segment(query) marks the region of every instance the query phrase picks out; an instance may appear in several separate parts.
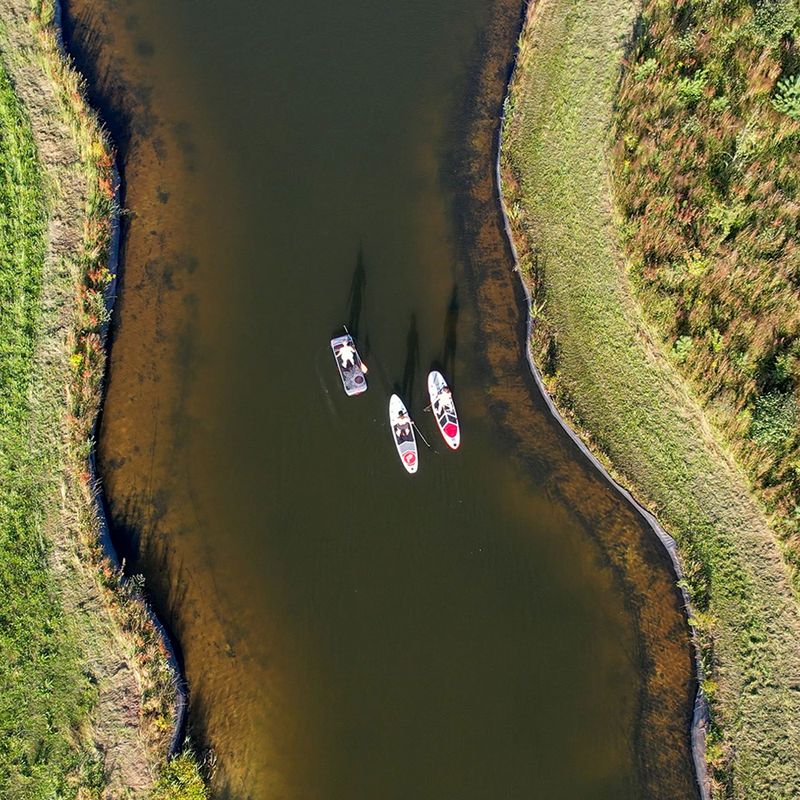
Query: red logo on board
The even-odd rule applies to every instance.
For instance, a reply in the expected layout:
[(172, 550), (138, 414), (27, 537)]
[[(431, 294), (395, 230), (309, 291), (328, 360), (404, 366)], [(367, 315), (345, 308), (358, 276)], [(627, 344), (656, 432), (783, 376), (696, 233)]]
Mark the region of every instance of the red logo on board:
[(403, 458), (404, 462), (411, 467), (416, 461), (416, 454), (412, 451), (404, 453)]

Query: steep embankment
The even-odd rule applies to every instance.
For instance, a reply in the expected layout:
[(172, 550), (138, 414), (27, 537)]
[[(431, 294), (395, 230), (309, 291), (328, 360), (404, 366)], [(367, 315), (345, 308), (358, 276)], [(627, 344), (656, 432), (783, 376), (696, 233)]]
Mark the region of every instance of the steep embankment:
[(106, 267), (114, 212), (113, 162), (96, 120), (85, 106), (78, 77), (65, 62), (58, 46), (51, 2), (4, 0), (0, 3), (0, 323), (0, 719), (0, 793), (5, 798), (132, 797), (150, 792), (163, 766), (173, 724), (174, 678), (135, 582), (122, 587), (99, 545), (100, 526), (88, 461), (104, 365), (103, 332), (107, 316), (104, 294), (111, 277)]
[(724, 792), (736, 798), (790, 798), (800, 784), (800, 697), (796, 688), (800, 669), (800, 616), (776, 539), (741, 470), (736, 466), (697, 401), (647, 327), (621, 256), (620, 239), (613, 220), (609, 165), (610, 131), (625, 42), (633, 32), (638, 5), (633, 0), (543, 0), (532, 8), (521, 43), (517, 71), (511, 90), (504, 141), (504, 190), (521, 255), (521, 269), (534, 292), (534, 353), (554, 396), (619, 477), (647, 502), (678, 541), (698, 614), (694, 620), (708, 674), (704, 686), (715, 712), (708, 753)]

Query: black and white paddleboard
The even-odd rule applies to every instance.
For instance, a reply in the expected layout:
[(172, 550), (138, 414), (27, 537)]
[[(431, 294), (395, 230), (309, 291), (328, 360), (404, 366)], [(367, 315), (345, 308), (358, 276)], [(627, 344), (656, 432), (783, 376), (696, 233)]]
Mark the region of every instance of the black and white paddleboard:
[(403, 402), (398, 395), (392, 394), (389, 403), (389, 418), (391, 431), (396, 448), (405, 469), (412, 474), (416, 473), (418, 466), (418, 451), (413, 427), (413, 423)]
[(349, 396), (361, 394), (367, 390), (366, 369), (357, 351), (352, 337), (349, 333), (333, 338), (330, 343), (345, 392)]
[(435, 370), (428, 374), (428, 389), (432, 410), (442, 437), (451, 449), (456, 450), (460, 444), (460, 425), (451, 392), (442, 374)]

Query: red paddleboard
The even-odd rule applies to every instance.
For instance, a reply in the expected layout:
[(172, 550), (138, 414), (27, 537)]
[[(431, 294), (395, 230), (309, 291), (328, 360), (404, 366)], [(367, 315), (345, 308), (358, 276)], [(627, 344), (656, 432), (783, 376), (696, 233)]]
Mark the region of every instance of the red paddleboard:
[(449, 388), (442, 374), (434, 370), (428, 374), (428, 389), (432, 410), (442, 437), (451, 449), (456, 450), (460, 444), (460, 426), (454, 402)]

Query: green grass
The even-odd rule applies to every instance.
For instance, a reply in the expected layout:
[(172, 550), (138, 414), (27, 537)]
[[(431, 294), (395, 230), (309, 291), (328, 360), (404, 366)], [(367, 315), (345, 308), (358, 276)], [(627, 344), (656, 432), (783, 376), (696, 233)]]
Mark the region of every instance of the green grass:
[(85, 782), (93, 769), (91, 754), (75, 744), (75, 733), (92, 702), (93, 690), (80, 668), (80, 654), (65, 619), (47, 567), (48, 545), (43, 530), (44, 508), (58, 489), (53, 482), (55, 453), (32, 447), (31, 425), (34, 354), (38, 336), (39, 298), (41, 289), (46, 212), (41, 175), (29, 125), (4, 72), (0, 70), (0, 599), (0, 793), (4, 798), (74, 796), (78, 780)]
[[(536, 7), (521, 42), (518, 69), (509, 99), (504, 134), (504, 193), (521, 252), (521, 268), (534, 290), (534, 354), (556, 399), (624, 483), (644, 500), (678, 541), (696, 608), (694, 619), (708, 676), (706, 687), (715, 717), (708, 748), (720, 795), (751, 800), (793, 798), (800, 783), (800, 699), (798, 695), (800, 617), (776, 540), (741, 470), (737, 468), (676, 369), (675, 362), (686, 356), (684, 341), (674, 359), (666, 355), (652, 335), (637, 303), (621, 252), (619, 231), (614, 219), (609, 170), (610, 131), (624, 43), (632, 32), (638, 5), (632, 0), (543, 0)], [(697, 86), (690, 82), (679, 89), (690, 103), (697, 94)], [(647, 77), (654, 68), (643, 63), (638, 69)]]

